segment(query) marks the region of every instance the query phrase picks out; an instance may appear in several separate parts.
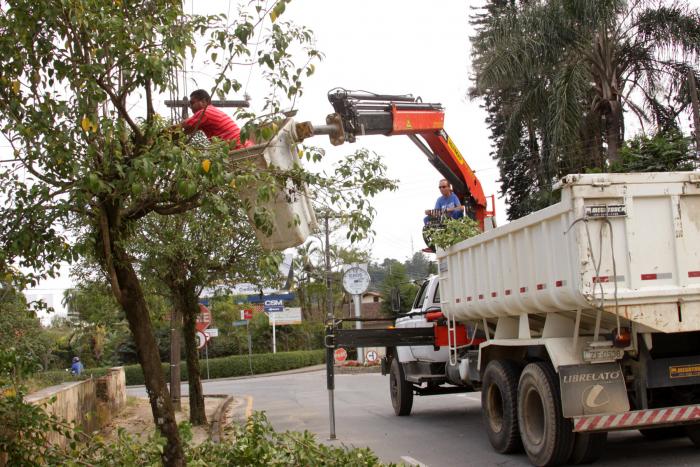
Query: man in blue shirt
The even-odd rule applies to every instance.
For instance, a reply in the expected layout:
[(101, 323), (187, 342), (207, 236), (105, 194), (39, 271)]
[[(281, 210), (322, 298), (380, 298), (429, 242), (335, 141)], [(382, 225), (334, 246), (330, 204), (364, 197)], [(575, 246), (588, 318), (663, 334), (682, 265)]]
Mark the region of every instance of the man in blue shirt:
[[(452, 191), (451, 185), (449, 183), (445, 178), (439, 181), (439, 188), (441, 195), (436, 201), (434, 210), (438, 210), (445, 211), (451, 218), (456, 219), (462, 218), (464, 214), (463, 208), (457, 196)], [(424, 214), (428, 215), (424, 218), (424, 223), (426, 224), (430, 221), (431, 214), (430, 210), (426, 210)]]
[(79, 356), (78, 358), (77, 356), (73, 358), (73, 360), (71, 368), (71, 374), (76, 375), (80, 375), (82, 372), (84, 368), (82, 362), (80, 362)]

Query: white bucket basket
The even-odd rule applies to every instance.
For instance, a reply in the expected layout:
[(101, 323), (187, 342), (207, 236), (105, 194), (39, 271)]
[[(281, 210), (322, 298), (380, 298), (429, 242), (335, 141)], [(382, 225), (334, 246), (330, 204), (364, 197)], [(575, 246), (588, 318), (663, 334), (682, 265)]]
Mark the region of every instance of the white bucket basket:
[[(251, 207), (248, 211), (248, 216), (255, 231), (256, 236), (265, 250), (281, 250), (302, 245), (317, 225), (315, 214), (305, 186), (300, 188), (289, 181), (287, 186), (277, 190), (271, 200), (263, 203), (258, 201), (256, 189), (252, 188), (242, 193), (243, 199), (248, 201)], [(279, 131), (271, 141), (237, 151), (231, 154), (235, 157), (246, 157), (250, 155), (253, 162), (263, 171), (273, 166), (282, 170), (289, 170), (300, 163), (296, 144), (295, 123), (290, 117), (283, 122)], [(264, 208), (272, 214), (273, 229), (271, 236), (256, 228), (253, 219), (253, 214), (255, 207)]]

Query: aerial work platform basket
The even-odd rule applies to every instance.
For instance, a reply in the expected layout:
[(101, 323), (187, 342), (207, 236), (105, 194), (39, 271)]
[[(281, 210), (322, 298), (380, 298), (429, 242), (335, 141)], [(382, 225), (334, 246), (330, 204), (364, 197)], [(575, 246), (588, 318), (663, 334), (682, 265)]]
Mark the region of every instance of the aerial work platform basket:
[[(281, 250), (302, 245), (316, 227), (317, 223), (310, 197), (306, 186), (300, 186), (288, 180), (282, 185), (278, 184), (272, 197), (267, 201), (259, 201), (256, 186), (243, 191), (242, 196), (248, 206), (247, 213), (259, 241), (265, 250)], [(282, 171), (290, 170), (300, 163), (294, 119), (288, 118), (279, 125), (279, 130), (270, 141), (233, 152), (233, 160), (250, 160), (261, 170), (278, 169)], [(270, 212), (272, 216), (272, 233), (270, 234), (258, 228), (254, 221), (254, 213), (262, 208)]]

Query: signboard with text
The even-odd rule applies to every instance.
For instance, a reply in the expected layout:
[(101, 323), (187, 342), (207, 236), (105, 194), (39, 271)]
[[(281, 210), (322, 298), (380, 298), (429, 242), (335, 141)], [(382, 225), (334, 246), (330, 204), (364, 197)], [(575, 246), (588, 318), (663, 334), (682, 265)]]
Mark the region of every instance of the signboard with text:
[(276, 312), (274, 317), (275, 319), (275, 325), (288, 325), (301, 324), (302, 320), (302, 315), (300, 307), (286, 307), (280, 312)]
[(266, 313), (275, 312), (282, 312), (284, 309), (284, 304), (283, 300), (279, 299), (268, 299), (263, 302), (264, 306), (264, 310)]

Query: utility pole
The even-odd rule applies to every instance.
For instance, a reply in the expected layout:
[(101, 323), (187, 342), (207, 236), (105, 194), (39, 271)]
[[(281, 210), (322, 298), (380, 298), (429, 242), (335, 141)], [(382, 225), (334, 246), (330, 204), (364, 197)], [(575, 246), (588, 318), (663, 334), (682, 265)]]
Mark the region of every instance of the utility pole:
[[(250, 106), (250, 102), (247, 100), (211, 100), (211, 105), (217, 107), (240, 108), (246, 108)], [(189, 98), (185, 97), (181, 100), (165, 100), (165, 105), (170, 108), (180, 108), (182, 111), (182, 118), (184, 119), (188, 116), (189, 102)]]
[[(325, 279), (327, 291), (326, 303), (327, 313), (327, 320), (326, 324), (327, 330), (327, 335), (333, 332), (334, 326), (333, 303), (331, 285), (330, 248), (329, 219), (329, 213), (325, 211), (324, 216), (325, 238)], [(336, 440), (335, 425), (334, 400), (334, 348), (326, 343), (327, 381), (327, 385), (329, 401), (330, 434), (328, 439)]]
[(691, 99), (694, 122), (695, 146), (696, 154), (696, 164), (700, 163), (700, 105), (698, 97), (696, 78), (693, 70), (689, 69), (687, 73), (687, 78)]

